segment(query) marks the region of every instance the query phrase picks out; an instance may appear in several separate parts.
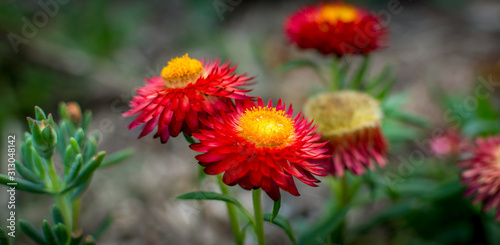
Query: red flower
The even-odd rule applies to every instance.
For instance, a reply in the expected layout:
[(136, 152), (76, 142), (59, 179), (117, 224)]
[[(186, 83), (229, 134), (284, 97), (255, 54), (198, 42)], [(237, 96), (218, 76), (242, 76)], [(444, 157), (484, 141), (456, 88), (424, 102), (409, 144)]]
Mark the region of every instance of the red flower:
[(123, 114), (123, 116), (139, 116), (129, 125), (129, 129), (133, 129), (140, 125), (145, 124), (139, 138), (149, 134), (158, 124), (158, 130), (154, 137), (160, 137), (162, 143), (166, 143), (170, 136), (175, 137), (182, 131), (188, 135), (199, 131), (199, 118), (205, 118), (216, 111), (230, 109), (231, 99), (243, 99), (250, 98), (245, 93), (251, 90), (242, 90), (239, 86), (248, 85), (249, 78), (244, 75), (235, 75), (236, 66), (232, 66), (229, 62), (220, 65), (218, 60), (206, 63), (189, 58), (187, 54), (182, 57), (173, 59), (163, 68), (161, 77), (153, 77), (145, 80), (147, 85), (137, 90), (137, 94), (130, 103), (131, 109)]
[(484, 213), (496, 207), (496, 213), (495, 217), (496, 221), (500, 221), (500, 135), (488, 138), (476, 140), (476, 146), (468, 151), (473, 155), (471, 157), (460, 162), (460, 166), (464, 168), (462, 175), (462, 181), (467, 187), (465, 194), (467, 196), (475, 195), (474, 202), (482, 202)]
[(387, 32), (386, 28), (382, 27), (379, 19), (363, 9), (340, 3), (325, 3), (306, 7), (296, 12), (289, 17), (285, 24), (285, 31), (290, 41), (302, 49), (315, 49), (324, 54), (336, 54), (338, 57), (346, 54), (367, 54), (379, 48), (384, 44)]
[(454, 156), (458, 155), (465, 145), (465, 142), (460, 133), (460, 132), (455, 129), (448, 129), (444, 134), (439, 136), (432, 139), (430, 144), (432, 152), (435, 156), (442, 157), (447, 157)]
[(279, 101), (276, 107), (272, 107), (272, 101), (266, 106), (259, 97), (257, 105), (250, 100), (236, 101), (236, 111), (231, 113), (223, 113), (219, 116), (210, 117), (203, 122), (211, 129), (201, 129), (199, 133), (192, 134), (201, 141), (190, 146), (193, 150), (205, 153), (195, 157), (204, 168), (206, 174), (215, 175), (223, 173), (223, 183), (232, 186), (238, 184), (246, 190), (261, 188), (275, 201), (280, 197), (280, 188), (296, 196), (300, 195), (292, 178), (295, 177), (306, 184), (312, 186), (319, 181), (313, 175), (324, 175), (324, 169), (312, 160), (325, 158), (329, 156), (323, 154), (326, 150), (322, 148), (326, 143), (315, 143), (322, 136), (315, 133), (316, 127), (311, 128), (312, 122), (308, 122), (300, 113), (292, 119), (293, 111), (291, 105), (287, 111), (286, 106)]
[(312, 98), (306, 103), (304, 111), (306, 115), (314, 119), (318, 127), (318, 131), (322, 133), (322, 140), (330, 140), (326, 146), (328, 152), (332, 157), (318, 161), (329, 170), (332, 175), (341, 177), (344, 173), (345, 169), (352, 171), (355, 175), (363, 174), (366, 168), (373, 169), (376, 162), (380, 168), (386, 164), (387, 144), (386, 140), (380, 128), (382, 113), (379, 107), (379, 103), (369, 95), (360, 92), (348, 91), (325, 93)]

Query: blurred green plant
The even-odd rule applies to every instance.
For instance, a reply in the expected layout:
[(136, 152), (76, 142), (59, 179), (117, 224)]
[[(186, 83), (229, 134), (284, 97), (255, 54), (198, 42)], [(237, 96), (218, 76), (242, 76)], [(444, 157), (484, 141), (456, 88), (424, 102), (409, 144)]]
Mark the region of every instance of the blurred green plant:
[[(46, 115), (41, 108), (35, 107), (35, 119), (28, 117), (30, 132), (26, 132), (21, 147), (22, 160), (15, 162), (15, 170), (24, 178), (19, 178), (0, 174), (0, 183), (7, 186), (11, 183), (16, 183), (15, 188), (22, 191), (41, 194), (47, 194), (54, 197), (55, 203), (52, 210), (54, 223), (52, 227), (47, 220), (43, 220), (43, 232), (39, 231), (36, 227), (25, 220), (21, 219), (19, 223), (21, 230), (38, 244), (62, 245), (71, 244), (95, 244), (95, 239), (92, 235), (88, 235), (82, 240), (83, 230), (79, 227), (80, 215), (81, 197), (90, 184), (93, 174), (97, 169), (112, 165), (125, 159), (134, 152), (130, 149), (122, 150), (113, 154), (105, 159), (106, 153), (97, 149), (98, 136), (88, 134), (89, 126), (92, 120), (92, 112), (86, 111), (83, 115), (78, 104), (72, 102), (67, 104), (61, 102), (59, 109), (61, 119), (58, 124), (54, 120), (52, 114)], [(57, 173), (55, 158), (61, 160), (61, 173)], [(53, 155), (57, 152), (60, 154), (60, 158)]]

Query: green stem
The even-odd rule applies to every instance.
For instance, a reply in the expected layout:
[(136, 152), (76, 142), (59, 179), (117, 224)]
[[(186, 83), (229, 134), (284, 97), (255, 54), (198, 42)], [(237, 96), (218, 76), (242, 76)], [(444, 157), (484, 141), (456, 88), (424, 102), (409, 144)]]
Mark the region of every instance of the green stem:
[[(229, 216), (231, 226), (235, 241), (236, 245), (242, 245), (243, 243), (243, 237), (241, 232), (240, 231), (239, 225), (236, 212), (234, 205), (234, 204), (227, 202), (226, 203), (226, 204)], [(222, 179), (222, 175), (218, 175), (217, 177), (222, 193), (226, 195), (229, 195), (229, 191), (227, 187), (223, 182)]]
[(263, 217), (261, 205), (261, 192), (260, 188), (258, 189), (254, 189), (252, 192), (253, 203), (254, 209), (255, 223), (256, 221), (255, 229), (254, 229), (256, 234), (258, 238), (258, 244), (261, 245), (265, 245), (265, 241), (263, 225)]
[[(341, 210), (345, 208), (350, 202), (350, 196), (351, 198), (349, 187), (347, 181), (347, 176), (345, 173), (344, 175), (341, 179), (341, 183), (340, 204), (339, 210)], [(347, 222), (345, 217), (341, 224), (340, 231), (340, 244), (345, 244), (347, 223)]]
[(73, 228), (72, 230), (74, 231), (78, 229), (79, 229), (80, 214), (81, 202), (81, 195), (73, 200), (72, 207), (72, 224)]
[[(59, 194), (55, 194), (55, 196), (54, 196), (56, 204), (62, 212), (64, 221), (68, 228), (68, 235), (71, 235), (71, 226), (70, 213), (68, 207), (68, 203), (66, 197), (66, 196)], [(52, 185), (52, 189), (54, 193), (58, 193), (61, 189), (60, 182), (59, 184), (59, 179), (56, 172), (53, 160), (52, 158), (48, 159), (47, 158), (49, 176)]]
[(333, 56), (332, 62), (331, 73), (331, 79), (330, 90), (333, 91), (340, 89), (340, 58), (336, 56)]

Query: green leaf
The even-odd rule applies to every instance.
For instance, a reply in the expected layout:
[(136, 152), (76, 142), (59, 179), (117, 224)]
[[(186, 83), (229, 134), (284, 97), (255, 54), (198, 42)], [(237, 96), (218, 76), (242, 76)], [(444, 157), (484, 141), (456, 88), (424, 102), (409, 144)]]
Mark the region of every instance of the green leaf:
[(44, 185), (45, 181), (31, 171), (22, 164), (17, 161), (15, 161), (15, 167), (18, 173), (27, 180), (38, 184)]
[(31, 139), (28, 139), (30, 140), (26, 142), (22, 145), (21, 146), (21, 153), (23, 161), (23, 162), (27, 168), (31, 170), (33, 173), (38, 174), (39, 174), (34, 165), (32, 156), (31, 155)]
[(98, 228), (93, 232), (93, 236), (95, 239), (99, 239), (109, 228), (111, 225), (113, 221), (113, 218), (111, 214), (108, 214), (103, 220), (100, 224)]
[(69, 183), (75, 179), (80, 171), (83, 165), (83, 161), (82, 156), (81, 154), (78, 154), (75, 159), (71, 167), (71, 168), (65, 178), (64, 182)]
[(4, 230), (0, 228), (0, 244), (5, 245), (9, 245), (10, 243), (9, 238), (7, 234)]
[(90, 110), (86, 110), (84, 113), (82, 124), (82, 129), (85, 131), (87, 131), (91, 123), (92, 119), (92, 112)]
[(53, 204), (52, 213), (54, 222), (56, 225), (60, 223), (63, 224), (65, 224), (64, 219), (62, 212), (58, 206), (54, 205)]
[(54, 245), (58, 245), (59, 243), (59, 242), (56, 238), (56, 237), (47, 220), (44, 219), (43, 222), (43, 230), (45, 237), (49, 244)]
[(274, 218), (275, 219), (279, 212), (281, 205), (281, 195), (277, 202), (276, 200), (275, 203), (274, 201), (272, 215), (269, 221), (271, 223), (273, 223)]
[(67, 244), (69, 239), (68, 234), (67, 226), (62, 223), (58, 223), (58, 224), (54, 226), (53, 231), (57, 238), (60, 244)]
[(90, 178), (87, 182), (77, 188), (76, 189), (71, 196), (70, 199), (72, 201), (81, 196), (88, 187), (89, 187), (90, 183)]
[(30, 147), (32, 158), (32, 160), (41, 177), (45, 179), (46, 177), (45, 165), (42, 158), (41, 157), (36, 151), (34, 147)]
[(102, 165), (101, 163), (100, 168), (103, 168), (108, 167), (121, 162), (127, 158), (128, 158), (134, 154), (134, 149), (132, 148), (127, 148), (114, 153), (108, 156), (104, 159)]
[(193, 144), (195, 144), (196, 143), (194, 139), (190, 136), (189, 136), (184, 132), (182, 132), (184, 137), (188, 143)]
[(35, 111), (36, 119), (37, 121), (41, 121), (47, 119), (45, 114), (43, 110), (40, 107), (36, 106), (35, 107)]
[(387, 111), (386, 117), (394, 118), (395, 119), (399, 120), (402, 122), (409, 123), (419, 127), (427, 128), (431, 125), (430, 124), (427, 120), (423, 119), (422, 116), (410, 114), (411, 113), (406, 113), (399, 110), (395, 110), (391, 111)]
[(66, 176), (68, 175), (70, 170), (73, 166), (75, 162), (76, 158), (76, 155), (80, 153), (79, 152), (75, 152), (73, 147), (70, 145), (69, 144), (66, 148), (65, 152), (64, 161), (64, 173)]
[(367, 87), (366, 91), (372, 94), (373, 94), (375, 90), (384, 84), (385, 81), (388, 80), (389, 77), (391, 73), (391, 67), (390, 65), (386, 65), (383, 69), (378, 75), (379, 76), (375, 77), (372, 81)]
[(344, 220), (347, 213), (351, 206), (347, 206), (342, 209), (343, 210), (332, 212), (319, 221), (303, 234), (300, 238), (298, 244), (304, 245), (309, 244), (317, 244), (318, 240), (316, 239), (320, 238), (324, 240), (326, 239), (326, 237), (338, 228)]
[(296, 59), (285, 62), (279, 69), (281, 73), (285, 73), (291, 70), (298, 68), (302, 68), (306, 67), (311, 68), (316, 75), (320, 80), (322, 83), (327, 84), (327, 82), (322, 73), (321, 74), (321, 69), (319, 65), (313, 61), (306, 59)]
[(79, 149), (83, 148), (84, 146), (86, 137), (84, 132), (82, 128), (81, 128), (77, 130), (75, 137), (74, 137), (77, 143), (78, 143)]
[(215, 200), (227, 202), (231, 203), (238, 207), (241, 212), (255, 225), (255, 221), (252, 215), (244, 208), (242, 204), (238, 202), (235, 198), (228, 195), (218, 193), (201, 191), (196, 191), (198, 192), (193, 192), (184, 194), (180, 196), (176, 197), (176, 199), (187, 200)]
[(79, 144), (75, 138), (71, 137), (70, 138), (70, 144), (72, 148), (73, 152), (77, 153), (75, 154), (81, 153), (81, 150)]
[[(14, 181), (10, 180), (10, 177), (6, 175), (2, 174), (0, 174), (0, 184), (11, 187), (15, 187), (16, 190), (20, 190), (34, 193), (45, 194), (50, 194), (52, 193), (43, 186), (38, 184), (35, 184), (26, 180), (18, 178), (15, 178)], [(15, 183), (15, 185), (9, 185), (9, 183)]]
[(90, 163), (86, 164), (75, 179), (75, 180), (68, 184), (68, 185), (65, 189), (61, 191), (61, 195), (62, 194), (70, 190), (75, 187), (85, 184), (91, 177), (93, 173), (100, 165), (106, 154), (105, 152), (100, 152), (98, 155), (94, 156)]
[(368, 55), (363, 56), (363, 60), (356, 74), (351, 83), (353, 89), (358, 89), (362, 86), (362, 82), (367, 69), (369, 65), (370, 60)]
[(292, 229), (289, 220), (284, 217), (280, 215), (269, 214), (267, 213), (263, 215), (264, 222), (265, 221), (267, 221), (276, 225), (284, 230), (294, 245), (295, 243), (296, 245), (296, 239), (295, 241), (294, 233)]
[(20, 227), (21, 229), (24, 233), (38, 244), (41, 245), (51, 245), (45, 239), (42, 233), (35, 227), (30, 223), (29, 222), (22, 219), (19, 222)]

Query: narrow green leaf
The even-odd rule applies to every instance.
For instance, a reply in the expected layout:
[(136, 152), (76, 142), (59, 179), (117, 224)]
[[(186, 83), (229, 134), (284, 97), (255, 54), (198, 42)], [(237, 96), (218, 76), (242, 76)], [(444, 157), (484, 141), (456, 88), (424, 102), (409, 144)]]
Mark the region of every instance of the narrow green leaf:
[(176, 199), (187, 200), (215, 200), (227, 202), (232, 203), (237, 207), (238, 207), (243, 214), (249, 219), (252, 224), (255, 224), (255, 221), (252, 215), (244, 208), (242, 204), (238, 202), (235, 198), (228, 195), (217, 193), (212, 192), (196, 191), (198, 192), (193, 192), (189, 193), (176, 197)]
[(75, 138), (71, 137), (70, 139), (70, 143), (73, 151), (76, 153), (81, 153), (81, 149), (79, 145), (79, 144)]
[(90, 163), (86, 164), (75, 179), (75, 180), (70, 183), (69, 184), (61, 193), (62, 194), (70, 190), (75, 187), (79, 186), (83, 184), (88, 180), (90, 179), (93, 173), (100, 165), (106, 154), (106, 153), (102, 151), (98, 155), (94, 156)]
[[(38, 184), (35, 184), (26, 180), (18, 178), (15, 178), (13, 182), (8, 175), (0, 174), (0, 184), (11, 187), (15, 187), (16, 190), (20, 190), (28, 192), (43, 194), (50, 194), (52, 193), (43, 186)], [(9, 185), (9, 183), (13, 183), (16, 185)]]
[(415, 115), (408, 113), (403, 112), (398, 110), (394, 110), (387, 113), (385, 116), (399, 120), (403, 122), (412, 124), (416, 126), (426, 128), (430, 126), (430, 123), (426, 120), (422, 118), (422, 116)]
[(6, 244), (4, 245), (10, 245), (10, 243), (9, 238), (7, 234), (4, 230), (0, 228), (0, 244), (2, 245)]
[(86, 139), (85, 133), (82, 128), (81, 128), (77, 130), (75, 137), (74, 137), (77, 143), (78, 143), (79, 149), (82, 149), (84, 147)]
[(32, 158), (32, 160), (41, 177), (45, 179), (46, 177), (45, 165), (42, 158), (41, 157), (36, 151), (34, 147), (30, 147)]
[(281, 73), (285, 73), (291, 70), (298, 68), (304, 68), (306, 67), (311, 68), (316, 75), (322, 83), (327, 84), (328, 84), (324, 76), (321, 72), (321, 70), (320, 66), (316, 63), (310, 60), (304, 59), (296, 59), (285, 62), (279, 69)]
[(58, 223), (58, 224), (54, 226), (53, 231), (60, 244), (67, 244), (69, 239), (68, 234), (67, 226), (62, 223)]
[(22, 219), (19, 222), (20, 227), (21, 229), (24, 233), (38, 244), (41, 245), (51, 245), (45, 239), (42, 233), (35, 227), (30, 223), (29, 222)]
[(377, 88), (385, 81), (386, 81), (389, 76), (391, 72), (391, 68), (390, 65), (388, 65), (383, 68), (383, 69), (378, 75), (376, 78), (371, 81), (367, 87), (366, 91), (370, 93), (374, 93), (372, 92)]
[(36, 169), (34, 165), (32, 156), (31, 155), (31, 139), (28, 139), (30, 140), (26, 142), (22, 145), (21, 146), (21, 153), (23, 161), (23, 162), (27, 168), (31, 170), (34, 173), (38, 175), (39, 173)]
[(347, 213), (351, 206), (348, 206), (339, 211), (332, 212), (326, 216), (321, 220), (314, 225), (301, 236), (298, 244), (302, 245), (311, 244), (317, 244), (318, 240), (316, 239), (320, 238), (324, 240), (327, 236), (337, 229), (344, 220)]
[(30, 170), (27, 168), (22, 164), (17, 161), (15, 161), (15, 167), (18, 173), (27, 180), (38, 184), (44, 185), (45, 181), (35, 174)]
[(91, 180), (89, 179), (87, 182), (75, 189), (75, 190), (70, 197), (70, 200), (73, 201), (77, 198), (81, 197), (82, 194), (87, 190), (90, 185)]
[(132, 148), (127, 148), (114, 153), (108, 156), (104, 159), (102, 165), (101, 163), (100, 168), (108, 167), (118, 163), (121, 162), (127, 158), (128, 158), (134, 154), (134, 149)]
[(381, 89), (381, 91), (376, 95), (376, 99), (377, 98), (381, 100), (385, 98), (388, 94), (389, 92), (392, 88), (396, 81), (395, 77), (392, 77), (387, 80), (387, 81), (383, 86)]
[(98, 228), (93, 232), (93, 236), (95, 239), (99, 239), (109, 228), (111, 225), (113, 221), (113, 218), (111, 214), (108, 214), (103, 220), (100, 224)]
[(289, 220), (284, 217), (280, 215), (273, 216), (275, 215), (273, 214), (268, 214), (268, 213), (263, 216), (264, 221), (267, 221), (276, 225), (284, 230), (294, 245), (296, 242), (293, 230), (292, 230)]
[(73, 147), (70, 145), (68, 145), (65, 150), (65, 154), (63, 163), (64, 167), (64, 175), (66, 176), (68, 175), (70, 170), (75, 162), (76, 156), (80, 152), (75, 152)]
[(91, 138), (86, 142), (83, 153), (83, 161), (85, 162), (89, 161), (92, 157), (96, 155), (97, 151), (97, 140)]
[(86, 110), (84, 113), (82, 124), (82, 129), (85, 131), (87, 131), (91, 123), (92, 119), (92, 112), (90, 110)]
[(75, 159), (71, 167), (71, 168), (65, 178), (65, 183), (69, 183), (75, 179), (80, 171), (83, 165), (83, 159), (81, 154), (78, 154)]
[(355, 76), (352, 81), (352, 88), (356, 90), (362, 87), (362, 82), (365, 74), (369, 65), (370, 59), (369, 55), (365, 55), (363, 58), (363, 60), (358, 70), (357, 71)]
[(66, 104), (64, 102), (60, 102), (59, 105), (59, 116), (64, 120), (65, 120), (69, 119), (69, 115), (68, 114)]
[(274, 202), (273, 207), (272, 215), (270, 219), (270, 223), (273, 223), (274, 218), (275, 219), (279, 212), (281, 205), (281, 195), (280, 198), (278, 199), (279, 200)]
[(43, 222), (43, 232), (45, 236), (45, 238), (48, 242), (49, 244), (54, 245), (58, 245), (59, 243), (59, 242), (56, 238), (56, 237), (47, 220), (44, 219)]
[(52, 213), (54, 222), (56, 225), (60, 223), (62, 224), (66, 223), (64, 221), (64, 218), (62, 212), (58, 206), (54, 205), (53, 204)]
[(194, 139), (190, 136), (189, 136), (184, 132), (182, 132), (184, 137), (188, 143), (193, 144), (195, 144), (196, 143)]

